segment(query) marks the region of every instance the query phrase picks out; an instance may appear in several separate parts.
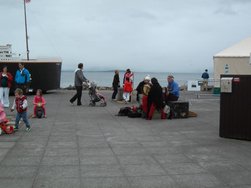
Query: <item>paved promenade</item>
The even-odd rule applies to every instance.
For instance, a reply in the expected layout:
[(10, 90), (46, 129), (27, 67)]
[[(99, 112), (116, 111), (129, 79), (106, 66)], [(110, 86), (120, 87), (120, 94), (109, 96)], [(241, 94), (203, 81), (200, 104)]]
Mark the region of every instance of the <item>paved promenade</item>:
[[(199, 188), (207, 187), (220, 188), (246, 188), (251, 187), (251, 142), (231, 139), (224, 139), (219, 137), (219, 97), (211, 95), (201, 95), (197, 98), (196, 93), (181, 93), (183, 99), (190, 101), (190, 110), (198, 114), (197, 118), (165, 120), (155, 120), (149, 121), (139, 118), (132, 119), (127, 117), (114, 116), (123, 105), (110, 100), (111, 92), (107, 91), (101, 92), (109, 98), (107, 107), (88, 107), (89, 99), (85, 90), (83, 94), (83, 106), (72, 106), (69, 102), (70, 97), (76, 92), (60, 90), (44, 95), (48, 103), (47, 108), (48, 117), (44, 119), (30, 119), (33, 128), (27, 133), (23, 125), (16, 134), (0, 136), (0, 188), (69, 188), (97, 188), (101, 187), (128, 188)], [(32, 113), (32, 96), (28, 96), (30, 106), (28, 114)], [(14, 113), (7, 111), (8, 115), (14, 118)]]

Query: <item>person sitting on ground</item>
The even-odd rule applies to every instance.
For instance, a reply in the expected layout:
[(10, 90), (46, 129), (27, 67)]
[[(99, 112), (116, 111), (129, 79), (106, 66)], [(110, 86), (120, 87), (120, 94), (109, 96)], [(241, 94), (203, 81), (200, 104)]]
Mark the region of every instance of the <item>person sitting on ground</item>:
[(144, 79), (144, 80), (139, 83), (136, 89), (137, 93), (137, 100), (140, 106), (142, 105), (143, 90), (143, 89), (146, 84), (149, 85), (151, 78), (148, 74)]
[(152, 78), (151, 81), (152, 85), (150, 90), (148, 94), (148, 98), (147, 103), (148, 108), (147, 119), (150, 120), (152, 119), (154, 111), (156, 110), (161, 111), (163, 107), (163, 95), (162, 88), (158, 82), (159, 81), (155, 78)]
[[(42, 91), (43, 90), (39, 89), (36, 91), (36, 95), (34, 96), (33, 103), (34, 107), (33, 116), (31, 117), (35, 118), (35, 117), (39, 118), (43, 117), (46, 118), (46, 113), (45, 106), (46, 102), (43, 96), (42, 95)], [(42, 113), (40, 113), (42, 114), (38, 113), (38, 109), (42, 109)]]
[(167, 77), (168, 85), (165, 92), (165, 101), (166, 103), (170, 101), (177, 101), (179, 97), (179, 93), (180, 89), (178, 83), (175, 82), (174, 79), (173, 75), (170, 75)]
[(125, 101), (125, 103), (128, 103), (130, 99), (131, 93), (133, 90), (132, 86), (132, 82), (130, 82), (129, 78), (126, 78), (125, 82), (124, 83), (123, 92), (124, 90), (123, 94), (123, 98)]

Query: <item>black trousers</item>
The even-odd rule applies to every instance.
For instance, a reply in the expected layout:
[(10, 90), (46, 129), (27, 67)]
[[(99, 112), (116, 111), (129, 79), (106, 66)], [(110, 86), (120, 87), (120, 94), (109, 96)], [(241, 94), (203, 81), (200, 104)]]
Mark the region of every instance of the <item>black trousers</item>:
[(75, 87), (76, 89), (76, 93), (70, 100), (71, 104), (72, 103), (77, 99), (77, 105), (81, 105), (82, 103), (81, 104), (82, 91), (83, 87), (81, 86), (77, 86)]
[(28, 88), (27, 84), (18, 84), (17, 82), (16, 87), (17, 88), (22, 89), (24, 95), (26, 95), (28, 92)]
[(115, 99), (118, 92), (118, 87), (113, 87), (113, 90), (112, 99)]
[(166, 95), (165, 101), (166, 103), (170, 101), (177, 101), (179, 97), (176, 96), (171, 93), (169, 93), (167, 97)]

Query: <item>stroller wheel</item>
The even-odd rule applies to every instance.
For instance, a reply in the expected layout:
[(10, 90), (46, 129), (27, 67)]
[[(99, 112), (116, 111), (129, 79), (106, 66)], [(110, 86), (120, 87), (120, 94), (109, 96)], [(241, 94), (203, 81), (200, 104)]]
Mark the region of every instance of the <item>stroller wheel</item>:
[(95, 106), (95, 103), (91, 102), (90, 104), (89, 102), (89, 106), (93, 106), (91, 107)]
[(105, 102), (100, 104), (101, 107), (104, 107), (108, 104)]

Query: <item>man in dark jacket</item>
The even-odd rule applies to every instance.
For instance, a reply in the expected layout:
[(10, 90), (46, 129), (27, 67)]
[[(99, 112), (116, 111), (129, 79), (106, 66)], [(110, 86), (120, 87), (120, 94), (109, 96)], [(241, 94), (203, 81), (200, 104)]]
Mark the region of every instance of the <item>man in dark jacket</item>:
[(77, 104), (78, 106), (82, 105), (81, 101), (83, 85), (83, 82), (87, 82), (88, 81), (83, 74), (83, 64), (81, 63), (78, 64), (78, 69), (75, 70), (75, 76), (74, 83), (76, 90), (76, 94), (70, 99), (70, 103), (72, 103), (72, 105), (77, 98)]
[(208, 71), (206, 68), (205, 71), (202, 75), (201, 77), (203, 78), (202, 90), (206, 90), (207, 92), (208, 88), (208, 82), (209, 76)]
[(118, 92), (118, 87), (120, 87), (120, 83), (119, 72), (118, 70), (115, 70), (115, 72), (112, 85), (113, 87), (113, 91), (114, 89), (112, 96), (112, 100), (115, 100), (116, 98), (116, 96)]

